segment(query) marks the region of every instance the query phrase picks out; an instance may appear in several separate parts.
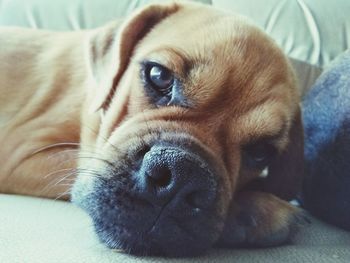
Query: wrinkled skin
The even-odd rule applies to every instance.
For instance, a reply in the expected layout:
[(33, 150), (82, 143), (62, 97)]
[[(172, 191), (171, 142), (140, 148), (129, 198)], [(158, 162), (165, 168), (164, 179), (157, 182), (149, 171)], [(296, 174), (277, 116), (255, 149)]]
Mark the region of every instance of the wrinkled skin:
[[(29, 64), (33, 60), (45, 61), (41, 65), (52, 68), (56, 74), (34, 79), (42, 82), (42, 91), (48, 86), (53, 87), (50, 94), (43, 92), (41, 104), (44, 110), (26, 111), (23, 120), (25, 127), (37, 135), (31, 144), (23, 143), (25, 149), (2, 168), (4, 172), (1, 191), (57, 198), (66, 198), (58, 181), (77, 176), (72, 189), (72, 200), (90, 215), (99, 238), (110, 247), (123, 249), (130, 253), (141, 255), (188, 256), (201, 254), (213, 245), (229, 247), (278, 245), (288, 241), (302, 218), (299, 210), (288, 203), (299, 189), (302, 175), (302, 153), (303, 141), (299, 105), (299, 97), (292, 70), (281, 50), (261, 31), (244, 18), (205, 6), (186, 2), (178, 4), (152, 5), (135, 12), (121, 25), (114, 23), (92, 31), (73, 33), (16, 33), (7, 43), (5, 58), (17, 50), (10, 48), (11, 41), (26, 36), (23, 52), (27, 57), (22, 62)], [(167, 69), (173, 80), (170, 93), (166, 96), (150, 86), (147, 68), (152, 62)], [(35, 92), (30, 67), (15, 69), (25, 78), (16, 88), (29, 87), (28, 96), (34, 102), (40, 92)], [(13, 142), (24, 136), (10, 137), (19, 130), (11, 121), (7, 133), (2, 133), (1, 138)], [(0, 89), (11, 90), (7, 77), (1, 77)], [(17, 143), (11, 143), (0, 154), (14, 153)], [(42, 185), (56, 183), (57, 187), (48, 192), (42, 192)], [(4, 73), (11, 66), (0, 62), (0, 68)], [(47, 39), (54, 39), (62, 44), (59, 48)], [(79, 143), (79, 152), (71, 150), (75, 143)], [(42, 129), (33, 129), (28, 118)], [(259, 177), (268, 166), (268, 177)], [(44, 162), (47, 154), (59, 154)], [(37, 50), (28, 44), (36, 39)], [(19, 103), (9, 105), (16, 109), (22, 107)], [(260, 155), (266, 163), (257, 165)], [(66, 112), (65, 121), (61, 122), (62, 112)], [(51, 128), (42, 132), (49, 122)], [(62, 155), (69, 161), (62, 163)], [(45, 71), (44, 66), (35, 72)], [(57, 175), (58, 166), (63, 170)], [(65, 61), (64, 66), (56, 61)]]

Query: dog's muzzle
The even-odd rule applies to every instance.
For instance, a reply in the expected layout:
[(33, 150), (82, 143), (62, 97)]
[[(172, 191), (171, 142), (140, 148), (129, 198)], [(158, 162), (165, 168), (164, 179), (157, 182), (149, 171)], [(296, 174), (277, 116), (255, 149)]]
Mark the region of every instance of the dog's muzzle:
[(223, 227), (223, 220), (220, 196), (220, 184), (216, 173), (206, 155), (198, 146), (190, 147), (163, 141), (158, 141), (151, 145), (145, 146), (137, 151), (129, 162), (128, 169), (120, 169), (107, 179), (96, 179), (92, 192), (78, 202), (91, 216), (100, 239), (110, 247), (123, 249), (132, 254), (145, 255), (187, 256), (196, 255), (211, 247), (218, 237)]

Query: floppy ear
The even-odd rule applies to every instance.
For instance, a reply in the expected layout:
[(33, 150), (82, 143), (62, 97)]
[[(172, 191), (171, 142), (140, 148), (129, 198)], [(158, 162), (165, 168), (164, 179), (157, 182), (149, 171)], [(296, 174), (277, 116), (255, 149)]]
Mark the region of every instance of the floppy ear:
[(139, 41), (145, 37), (155, 25), (159, 23), (166, 18), (179, 10), (180, 6), (175, 3), (150, 5), (136, 12), (120, 26), (115, 22), (108, 25), (102, 30), (97, 30), (91, 39), (89, 49), (89, 58), (95, 89), (93, 93), (93, 105), (91, 105), (91, 110), (94, 111), (107, 107), (110, 99), (113, 95), (124, 73), (127, 68), (135, 48)]
[(293, 206), (288, 202), (283, 200), (290, 200), (294, 198), (300, 193), (303, 176), (304, 159), (303, 148), (303, 133), (300, 108), (298, 109), (289, 132), (289, 142), (285, 150), (269, 165), (267, 177), (258, 179), (246, 186), (235, 195), (229, 207), (224, 229), (217, 245), (227, 247), (248, 246), (254, 246), (263, 247), (281, 244), (289, 240), (298, 229), (300, 225), (304, 225), (307, 221), (301, 210)]
[(258, 179), (252, 182), (248, 187), (249, 190), (261, 191), (271, 193), (285, 200), (290, 200), (296, 197), (297, 194), (300, 193), (303, 179), (304, 169), (304, 142), (302, 121), (300, 107), (294, 117), (289, 133), (289, 141), (285, 150), (276, 158), (272, 162), (268, 167), (268, 173), (267, 177)]

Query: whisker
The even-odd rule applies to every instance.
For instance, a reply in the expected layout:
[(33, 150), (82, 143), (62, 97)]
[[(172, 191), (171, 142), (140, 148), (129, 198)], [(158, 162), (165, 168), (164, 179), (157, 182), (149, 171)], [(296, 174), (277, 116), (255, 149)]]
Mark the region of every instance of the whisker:
[(115, 150), (119, 150), (118, 149), (116, 146), (109, 142), (108, 138), (106, 138), (100, 134), (99, 135), (98, 131), (94, 130), (94, 129), (87, 125), (85, 125), (83, 126), (87, 128), (91, 131), (96, 135), (97, 135), (98, 138), (100, 138), (111, 145), (114, 149), (115, 147)]
[(53, 153), (52, 153), (47, 156), (47, 160), (54, 159), (52, 158), (59, 156), (57, 155), (62, 155), (66, 153), (77, 152), (77, 153), (81, 150), (79, 149), (68, 149), (60, 151)]
[(53, 153), (48, 156), (48, 160), (49, 159), (57, 155), (71, 152), (84, 152), (93, 154), (97, 153), (94, 151), (99, 150), (100, 150), (102, 154), (102, 149), (96, 148), (94, 147), (96, 146), (87, 145), (83, 145), (79, 144), (80, 146), (89, 147), (92, 149), (91, 151), (83, 150), (80, 148), (71, 149), (67, 149), (57, 152)]
[(67, 174), (62, 175), (62, 177), (56, 178), (54, 178), (58, 180), (53, 180), (48, 183), (43, 189), (43, 191), (49, 190), (50, 189), (54, 187), (55, 186), (56, 186), (61, 182), (78, 173), (77, 172), (76, 170), (73, 171)]
[[(115, 168), (114, 164), (106, 159), (98, 157), (86, 155), (87, 156), (82, 155), (79, 155), (72, 157), (62, 161), (58, 164), (56, 165), (60, 167), (61, 167), (70, 162), (74, 160), (84, 159), (88, 159), (100, 161), (106, 164), (110, 167), (114, 169)], [(44, 178), (51, 176), (51, 174), (59, 173), (59, 171), (68, 171), (66, 170), (72, 169), (76, 169), (74, 168), (66, 168), (64, 169), (58, 170), (58, 171), (54, 171), (45, 176)]]
[(52, 186), (56, 186), (60, 185), (60, 183), (64, 181), (70, 177), (77, 174), (77, 171), (73, 171), (75, 172), (70, 173), (65, 176), (64, 176), (60, 179), (55, 182)]
[(60, 183), (59, 186), (71, 186), (69, 187), (73, 186), (74, 183)]
[(97, 157), (85, 156), (78, 156), (77, 159), (90, 159), (97, 160), (109, 165), (110, 167), (115, 168), (115, 165), (109, 161), (105, 159)]
[(76, 147), (80, 145), (80, 143), (68, 142), (63, 142), (61, 143), (57, 143), (44, 146), (38, 149), (31, 153), (28, 157), (30, 157), (34, 155), (44, 151), (50, 149), (57, 147), (63, 147), (72, 146)]
[(57, 170), (49, 173), (42, 178), (46, 179), (47, 179), (47, 178), (52, 176), (53, 175), (58, 174), (62, 172), (75, 170), (77, 168), (65, 168), (63, 169)]
[(54, 201), (58, 201), (57, 200), (62, 198), (62, 197), (66, 195), (70, 195), (71, 191), (70, 187), (69, 189), (58, 195), (54, 200)]
[(87, 125), (84, 125), (84, 127), (88, 128), (88, 129), (98, 136), (98, 138), (100, 138), (105, 142), (109, 144), (117, 153), (120, 153), (120, 149), (115, 145), (109, 141), (109, 139), (105, 137), (98, 133), (98, 131), (94, 130), (94, 129)]
[[(79, 172), (80, 174), (80, 176), (89, 176), (93, 178), (101, 179), (103, 178), (97, 178), (101, 175), (100, 174), (98, 171), (90, 169), (82, 169), (78, 168), (80, 169), (72, 169), (73, 171), (67, 174), (65, 174), (61, 177), (59, 179), (58, 177), (56, 181), (54, 180), (47, 184), (42, 190), (43, 193), (48, 192), (54, 188), (55, 187), (61, 186), (63, 185), (62, 182), (69, 181), (75, 182), (75, 178), (69, 178), (69, 177), (77, 175)], [(73, 184), (74, 183), (69, 184), (72, 186)]]

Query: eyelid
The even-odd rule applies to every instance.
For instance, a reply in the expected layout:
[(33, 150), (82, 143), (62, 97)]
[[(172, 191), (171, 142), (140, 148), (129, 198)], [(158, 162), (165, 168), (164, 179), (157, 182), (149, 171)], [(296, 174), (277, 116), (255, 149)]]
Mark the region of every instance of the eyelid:
[(186, 79), (187, 76), (190, 70), (188, 65), (183, 62), (181, 64), (173, 62), (174, 61), (168, 61), (167, 59), (163, 60), (154, 59), (150, 58), (149, 59), (145, 58), (141, 60), (136, 60), (137, 63), (143, 68), (148, 65), (155, 65), (160, 66), (168, 70), (173, 74), (176, 79), (182, 80)]
[(263, 139), (259, 140), (256, 140), (246, 144), (242, 147), (244, 151), (247, 151), (254, 150), (254, 148), (262, 145), (267, 147), (271, 147), (273, 149), (277, 152), (278, 152), (278, 148), (277, 144), (272, 141), (267, 140)]
[(140, 64), (142, 68), (145, 68), (151, 66), (157, 66), (162, 67), (171, 72), (175, 75), (174, 71), (168, 67), (157, 61), (149, 60), (142, 60), (142, 61), (138, 63)]
[(271, 133), (258, 136), (255, 138), (250, 138), (246, 143), (245, 141), (244, 145), (251, 145), (264, 142), (276, 147), (276, 149), (277, 149), (281, 148), (279, 147), (280, 141), (282, 141), (286, 138), (287, 130), (287, 124), (284, 122), (282, 126), (279, 130), (272, 132)]
[(183, 49), (179, 49), (169, 46), (164, 45), (164, 46), (150, 50), (147, 52), (134, 57), (133, 60), (136, 62), (141, 63), (144, 61), (149, 61), (157, 63), (164, 66), (168, 69), (172, 71), (178, 78), (185, 78), (185, 77), (189, 71), (188, 64), (192, 64), (192, 60), (190, 60)]
[(245, 150), (255, 146), (255, 145), (264, 144), (270, 147), (272, 147), (277, 151), (275, 152), (279, 152), (281, 149), (280, 141), (282, 141), (284, 136), (283, 132), (282, 134), (279, 133), (275, 135), (269, 135), (263, 136), (249, 140), (248, 142), (244, 143), (242, 148), (245, 149)]

